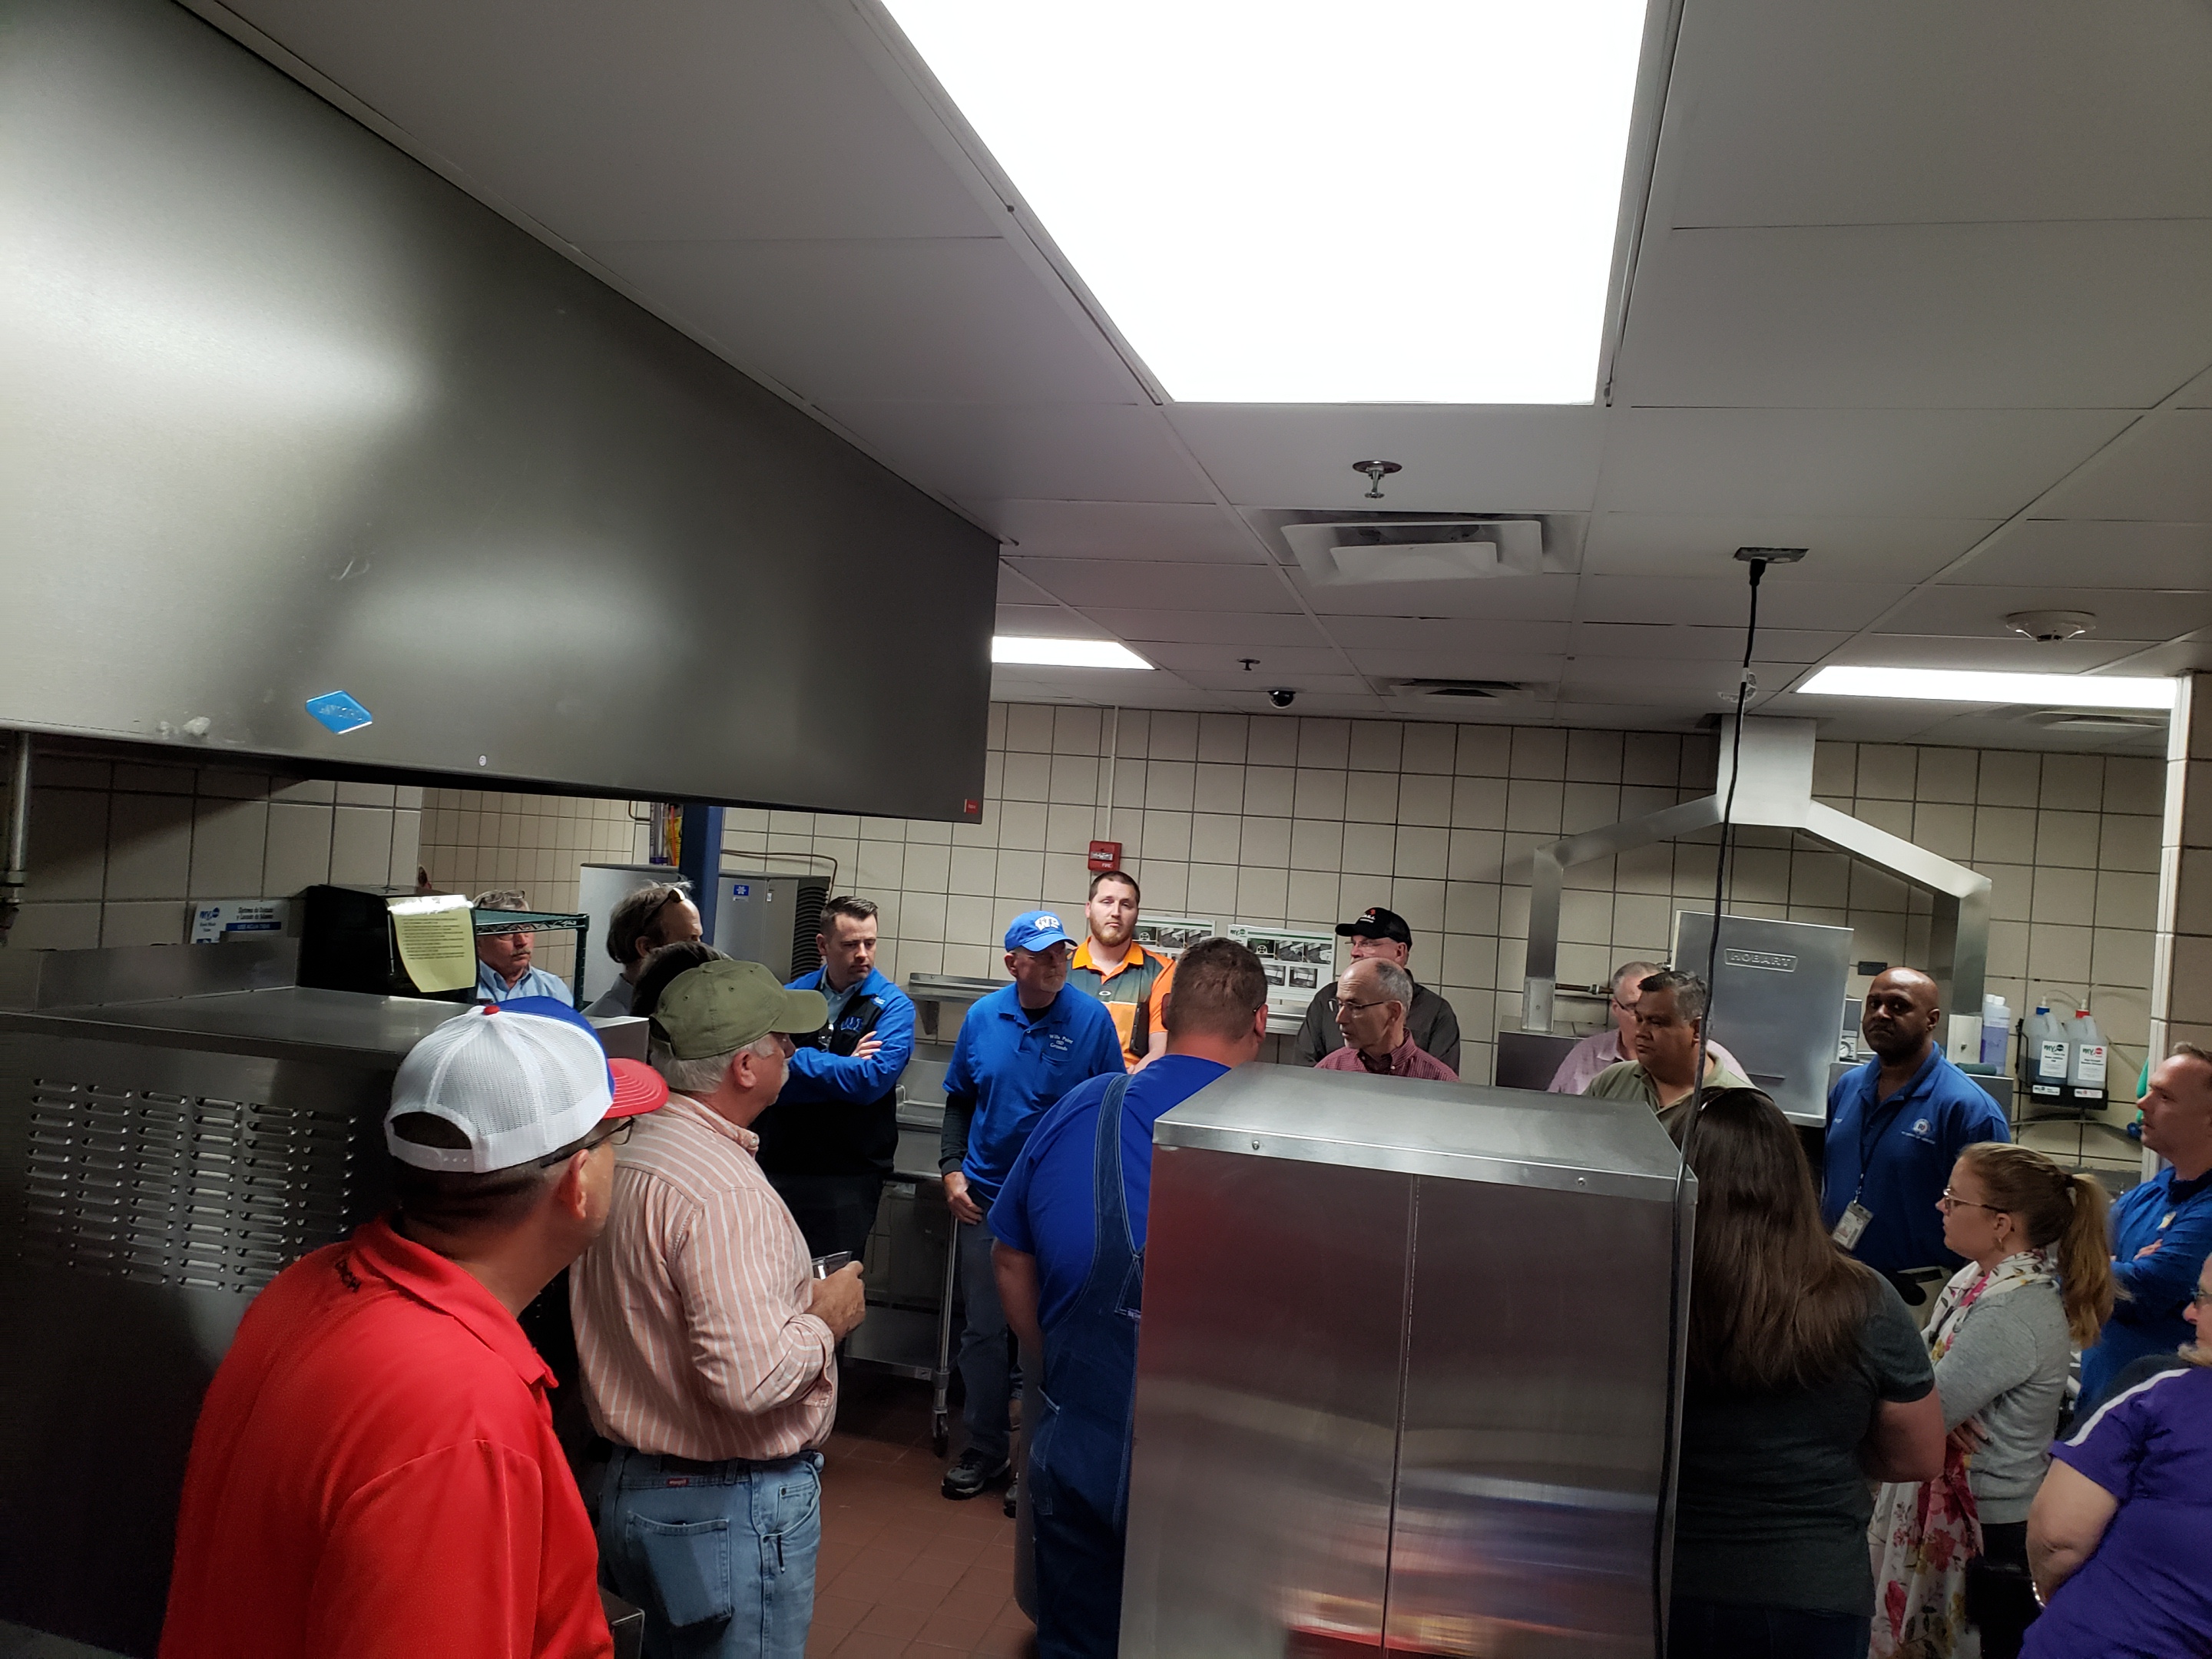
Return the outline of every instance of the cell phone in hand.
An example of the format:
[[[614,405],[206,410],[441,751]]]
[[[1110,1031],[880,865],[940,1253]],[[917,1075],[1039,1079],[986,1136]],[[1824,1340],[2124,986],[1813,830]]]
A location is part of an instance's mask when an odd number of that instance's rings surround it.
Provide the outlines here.
[[[837,1252],[812,1259],[811,1266],[812,1278],[825,1279],[838,1272],[853,1261],[853,1255],[849,1252]]]

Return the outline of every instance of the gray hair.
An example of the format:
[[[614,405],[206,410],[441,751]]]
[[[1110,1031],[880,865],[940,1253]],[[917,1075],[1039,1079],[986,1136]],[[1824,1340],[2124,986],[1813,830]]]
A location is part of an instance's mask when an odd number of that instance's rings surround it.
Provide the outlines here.
[[[1410,1012],[1414,994],[1414,984],[1409,974],[1403,967],[1380,958],[1367,958],[1373,967],[1376,983],[1385,1000],[1395,1000]]]
[[[672,1091],[700,1098],[712,1094],[720,1085],[739,1054],[749,1051],[767,1058],[766,1046],[777,1043],[775,1034],[768,1034],[750,1045],[718,1055],[688,1060],[677,1057],[667,1045],[656,1038],[650,1044],[651,1062]],[[773,1051],[780,1054],[780,1046]]]
[[[1616,994],[1625,980],[1639,985],[1644,979],[1664,971],[1661,964],[1642,960],[1632,960],[1618,966],[1611,977],[1610,983]]]
[[[1653,973],[1641,981],[1638,988],[1641,993],[1671,992],[1674,994],[1676,1009],[1686,1020],[1702,1021],[1709,1007],[1709,993],[1705,981],[1698,975],[1681,969],[1669,969]]]
[[[492,890],[477,895],[471,901],[471,908],[505,910],[525,911],[530,908],[526,893],[519,890]]]

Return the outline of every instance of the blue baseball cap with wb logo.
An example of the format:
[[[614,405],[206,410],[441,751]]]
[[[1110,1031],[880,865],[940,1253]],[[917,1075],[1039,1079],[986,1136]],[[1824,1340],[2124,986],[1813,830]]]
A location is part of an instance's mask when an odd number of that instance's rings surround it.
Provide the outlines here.
[[[1005,935],[1005,949],[1042,951],[1059,945],[1073,943],[1056,913],[1040,909],[1024,912],[1011,923]]]

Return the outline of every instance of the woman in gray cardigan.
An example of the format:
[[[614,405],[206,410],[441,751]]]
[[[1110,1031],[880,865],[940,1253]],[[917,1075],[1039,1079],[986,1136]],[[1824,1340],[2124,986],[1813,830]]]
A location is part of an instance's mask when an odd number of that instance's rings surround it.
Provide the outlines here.
[[[1969,1146],[1957,1162],[1942,1200],[1946,1246],[1970,1260],[1943,1291],[1927,1328],[1948,1438],[1945,1471],[1936,1481],[1883,1488],[1869,1534],[1878,1589],[1870,1652],[1874,1659],[1931,1659],[1978,1651],[1986,1659],[2012,1659],[2036,1610],[2027,1572],[2026,1520],[2049,1461],[2074,1346],[2094,1342],[2114,1302],[2103,1189],[2089,1176],[2069,1173],[2041,1152],[1999,1141]]]

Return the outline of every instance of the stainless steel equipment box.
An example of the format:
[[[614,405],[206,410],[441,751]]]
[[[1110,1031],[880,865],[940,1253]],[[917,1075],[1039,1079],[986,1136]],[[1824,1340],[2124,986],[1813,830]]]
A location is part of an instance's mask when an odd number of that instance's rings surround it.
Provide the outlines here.
[[[1770,1095],[1792,1122],[1807,1127],[1825,1127],[1829,1069],[1837,1058],[1841,1017],[1850,965],[1851,928],[1723,915],[1719,957],[1714,970],[1712,1037],[1725,1045],[1743,1065],[1752,1082]],[[1673,963],[1704,976],[1713,938],[1711,912],[1681,911],[1676,913]]]
[[[1695,1191],[1664,1132],[1640,1103],[1249,1065],[1218,1080],[1159,1121],[1152,1179],[1121,1652],[1141,1659],[1315,1659],[1338,1653],[1632,1656],[1652,1652],[1657,1565],[1672,1517],[1661,1513],[1662,1480],[1686,1300],[1670,1295],[1676,1264],[1686,1270]]]

